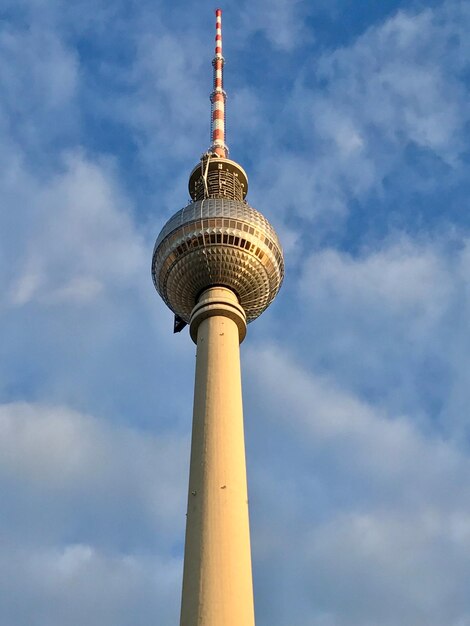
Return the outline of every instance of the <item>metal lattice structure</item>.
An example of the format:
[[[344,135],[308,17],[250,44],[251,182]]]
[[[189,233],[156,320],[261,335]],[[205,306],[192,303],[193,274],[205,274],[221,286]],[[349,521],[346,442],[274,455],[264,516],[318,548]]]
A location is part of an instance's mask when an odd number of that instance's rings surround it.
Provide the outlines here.
[[[225,158],[219,158],[211,153],[207,153],[201,158],[201,162],[195,167],[191,173],[188,185],[190,195],[193,200],[201,200],[207,198],[223,198],[239,200],[244,200],[246,196],[248,188],[248,179],[246,173],[240,165],[235,162]]]

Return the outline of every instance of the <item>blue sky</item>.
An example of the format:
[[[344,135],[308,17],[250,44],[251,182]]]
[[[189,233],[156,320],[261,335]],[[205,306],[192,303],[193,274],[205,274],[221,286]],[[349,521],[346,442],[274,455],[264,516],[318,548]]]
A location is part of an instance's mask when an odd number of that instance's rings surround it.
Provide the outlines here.
[[[274,304],[250,328],[242,353],[256,613],[258,626],[470,626],[470,444],[469,418],[470,312],[470,106],[470,5],[466,2],[244,0],[223,5],[228,139],[232,157],[249,171],[249,201],[276,226],[286,253],[286,280]],[[166,218],[186,204],[188,174],[208,145],[215,5],[209,2],[4,0],[0,7],[0,278],[3,286],[0,298],[0,623],[10,626],[167,626],[178,623],[195,350],[186,332],[172,336],[172,316],[155,293],[149,273],[153,243]]]

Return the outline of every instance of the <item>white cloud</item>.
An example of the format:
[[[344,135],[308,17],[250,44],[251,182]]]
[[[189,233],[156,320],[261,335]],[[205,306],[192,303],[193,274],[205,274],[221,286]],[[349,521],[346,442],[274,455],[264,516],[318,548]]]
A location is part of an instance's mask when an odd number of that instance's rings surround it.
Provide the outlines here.
[[[453,161],[464,147],[458,134],[463,127],[468,115],[465,105],[465,86],[459,79],[459,68],[456,61],[461,48],[455,39],[464,27],[457,21],[469,19],[468,13],[455,4],[453,12],[427,10],[417,14],[400,12],[380,26],[371,28],[350,47],[342,49],[320,58],[318,72],[319,78],[328,81],[327,97],[319,100],[320,107],[314,106],[312,113],[315,125],[336,135],[336,128],[322,124],[322,115],[330,115],[327,107],[329,98],[334,98],[336,112],[352,123],[361,127],[370,136],[370,130],[379,131],[383,138],[401,146],[411,141]]]
[[[127,625],[151,616],[160,616],[164,623],[170,623],[178,609],[182,563],[181,544],[184,532],[187,463],[189,448],[187,439],[169,435],[157,435],[121,426],[63,407],[17,403],[0,405],[0,480],[5,513],[0,521],[0,578],[4,581],[0,593],[0,614],[2,622],[23,626],[35,620],[39,624],[112,624]]]
[[[455,624],[470,618],[469,606],[459,577],[468,575],[467,563],[470,545],[454,542],[447,517],[428,513],[421,515],[408,514],[395,516],[388,513],[347,515],[315,531],[310,546],[309,565],[313,574],[312,583],[317,597],[334,612],[335,590],[343,589],[346,581],[347,591],[338,593],[340,611],[349,614],[338,618],[340,624],[380,623],[385,625],[403,623],[439,625],[443,623]]]
[[[253,543],[256,563],[263,573],[260,595],[263,612],[270,620],[283,615],[283,596],[266,602],[266,585],[282,590],[290,600],[290,623],[329,623],[351,626],[378,623],[391,626],[400,623],[438,626],[443,623],[455,624],[470,617],[470,606],[463,582],[469,576],[470,462],[466,453],[451,441],[434,434],[424,435],[408,416],[387,415],[380,409],[347,392],[325,376],[309,373],[277,347],[253,350],[248,376],[255,381],[261,398],[254,406],[266,408],[258,414],[259,435],[267,438],[260,458],[253,471],[251,497],[258,500]],[[280,380],[290,381],[285,385],[279,385]]]
[[[143,167],[155,176],[156,164],[160,166],[163,181],[168,176],[164,189],[167,193],[166,186],[173,188],[178,169],[172,167],[174,158],[181,163],[187,163],[188,156],[193,155],[195,165],[201,153],[209,147],[210,104],[208,100],[211,87],[211,69],[209,52],[201,47],[201,40],[195,38],[193,33],[187,33],[185,45],[181,45],[181,35],[158,24],[151,30],[147,25],[137,38],[135,57],[129,71],[128,81],[131,87],[114,105],[110,114],[131,129],[138,144]],[[179,199],[175,209],[186,199],[184,184],[179,186]],[[165,205],[170,201],[159,192],[159,203]]]
[[[406,182],[401,191],[404,195],[419,186],[437,190],[443,176],[435,179],[427,166],[423,172],[407,163],[408,152],[412,147],[433,160],[436,167],[446,164],[449,177],[463,174],[468,119],[468,86],[464,78],[468,62],[466,36],[470,15],[464,3],[451,2],[421,12],[401,11],[381,24],[372,26],[350,45],[322,54],[316,59],[306,58],[293,84],[292,94],[280,109],[265,135],[268,139],[263,159],[256,163],[264,190],[263,199],[267,207],[283,215],[287,221],[295,215],[337,229],[354,202],[366,203],[373,193],[377,203],[383,195],[385,183],[391,175]]]
[[[0,132],[10,139],[20,142],[24,149],[26,158],[39,158],[39,152],[56,141],[62,141],[65,136],[73,136],[79,128],[80,119],[76,99],[79,88],[79,70],[77,56],[74,50],[64,44],[56,30],[33,25],[28,28],[11,26],[4,20],[0,29],[0,74],[2,81],[2,102],[0,106]],[[15,159],[15,145],[3,145],[0,161],[8,164]]]
[[[256,373],[256,379],[263,384],[271,407],[276,407],[274,414],[277,419],[281,418],[301,435],[308,435],[308,447],[337,447],[340,453],[344,451],[344,445],[348,448],[347,461],[353,464],[356,471],[363,471],[386,483],[407,478],[408,483],[403,489],[412,488],[413,482],[409,477],[413,474],[415,481],[436,479],[435,473],[448,472],[452,475],[456,469],[455,461],[461,457],[458,452],[439,439],[427,441],[409,419],[402,416],[391,416],[381,409],[368,404],[352,394],[346,392],[327,378],[310,374],[284,356],[276,349],[267,349],[261,352],[257,351],[256,368],[261,367],[262,374]],[[289,380],[290,384],[284,389],[276,389],[279,380]],[[466,466],[462,458],[456,466]]]
[[[1,618],[6,623],[24,626],[34,623],[58,626],[66,623],[72,626],[82,626],[86,623],[92,626],[116,625],[123,626],[155,620],[162,624],[170,624],[177,619],[181,572],[181,559],[163,558],[157,555],[147,556],[140,554],[110,553],[86,544],[70,544],[63,547],[48,546],[41,549],[25,549],[20,545],[2,551],[0,574],[3,581],[0,597],[2,601]]]
[[[23,305],[34,300],[45,303],[56,302],[88,302],[98,296],[104,288],[117,287],[128,284],[146,267],[144,245],[132,222],[129,209],[109,167],[88,161],[81,153],[67,154],[64,160],[64,171],[51,177],[42,184],[24,171],[19,175],[22,186],[21,195],[28,193],[28,201],[22,212],[22,219],[15,224],[22,247],[20,251],[13,249],[8,263],[11,283],[8,290],[10,302],[15,305]],[[4,233],[4,237],[12,237],[11,230]]]
[[[465,406],[468,390],[462,374],[468,367],[468,356],[465,347],[468,336],[468,327],[464,320],[468,314],[468,271],[469,245],[466,238],[450,233],[441,237],[417,242],[405,237],[394,237],[375,249],[365,250],[357,255],[327,249],[312,255],[305,263],[298,285],[302,316],[301,326],[305,327],[307,310],[310,325],[310,340],[315,347],[313,354],[300,350],[323,370],[334,374],[339,383],[367,398],[374,398],[392,412],[411,412],[424,428],[439,428],[449,433],[464,435],[468,430]]]
[[[178,520],[180,526],[184,501],[184,475],[186,460],[180,465],[178,458],[187,459],[188,440],[170,436],[156,436],[149,432],[141,432],[81,414],[68,408],[17,403],[0,405],[1,458],[0,467],[2,478],[45,493],[53,494],[59,499],[74,493],[83,506],[83,496],[88,490],[94,501],[99,494],[107,499],[121,498],[126,500],[127,506],[137,508],[168,531]]]
[[[299,47],[303,42],[307,35],[303,19],[308,11],[307,3],[300,0],[256,0],[250,2],[243,13],[242,31],[245,35],[249,33],[256,34],[260,32],[264,34],[270,43],[276,48],[283,50],[289,50]]]
[[[342,311],[349,307],[349,303],[355,307],[358,315],[363,315],[366,310],[369,319],[376,313],[395,319],[401,318],[404,324],[412,326],[409,331],[416,336],[420,329],[425,330],[431,324],[439,321],[452,298],[454,289],[459,286],[460,277],[452,276],[452,262],[431,243],[420,245],[404,238],[378,249],[356,256],[330,249],[326,249],[310,257],[305,264],[299,283],[300,295],[312,303]]]
[[[2,52],[0,70],[6,83],[8,99],[7,103],[14,108],[17,115],[19,111],[26,112],[23,108],[39,105],[42,110],[60,110],[72,100],[76,94],[78,78],[78,66],[76,58],[71,49],[65,47],[53,31],[45,31],[35,27],[25,30],[16,30],[5,27],[0,34],[0,48]],[[30,97],[27,101],[12,102],[14,98],[22,98],[27,89]]]

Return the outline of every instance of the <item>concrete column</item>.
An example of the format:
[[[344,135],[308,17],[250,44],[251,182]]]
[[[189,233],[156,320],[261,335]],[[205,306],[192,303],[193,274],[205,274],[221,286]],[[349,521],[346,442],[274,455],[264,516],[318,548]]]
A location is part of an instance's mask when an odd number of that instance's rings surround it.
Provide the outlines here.
[[[215,287],[204,291],[192,313],[190,331],[197,345],[196,371],[191,454],[181,616],[180,626],[254,626],[254,612],[243,422],[239,344],[246,334],[246,317],[234,293],[227,288]]]

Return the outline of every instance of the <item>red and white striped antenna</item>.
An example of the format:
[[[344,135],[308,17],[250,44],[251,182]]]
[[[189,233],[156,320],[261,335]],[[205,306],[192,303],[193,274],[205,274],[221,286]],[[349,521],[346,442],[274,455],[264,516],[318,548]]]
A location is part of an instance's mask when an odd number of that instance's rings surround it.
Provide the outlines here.
[[[222,53],[222,9],[216,9],[215,55],[212,62],[213,66],[213,91],[210,96],[211,104],[211,146],[210,151],[220,157],[225,158],[228,156],[228,149],[225,143],[225,110],[226,94],[223,88],[223,75],[224,59]]]

